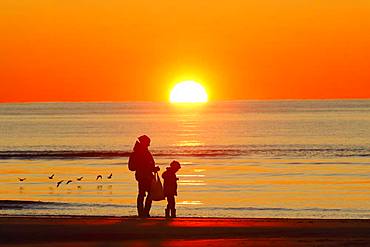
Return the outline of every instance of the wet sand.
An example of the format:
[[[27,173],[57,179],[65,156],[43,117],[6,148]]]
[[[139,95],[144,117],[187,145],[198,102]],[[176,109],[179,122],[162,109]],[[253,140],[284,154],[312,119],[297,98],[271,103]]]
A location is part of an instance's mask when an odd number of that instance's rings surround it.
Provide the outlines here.
[[[132,217],[64,217],[60,216],[28,217],[2,216],[0,220],[0,243],[4,244],[36,246],[42,245],[47,246],[104,246],[181,246],[252,246],[370,246],[370,220],[285,219],[245,219],[223,218],[180,218],[168,220],[161,218],[140,219]]]

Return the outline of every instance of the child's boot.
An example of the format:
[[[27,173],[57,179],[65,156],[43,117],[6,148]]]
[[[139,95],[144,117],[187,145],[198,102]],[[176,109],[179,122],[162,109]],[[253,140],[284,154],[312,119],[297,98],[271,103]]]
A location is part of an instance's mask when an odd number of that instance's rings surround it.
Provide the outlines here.
[[[168,218],[170,217],[170,211],[167,207],[165,210],[165,217]]]
[[[174,208],[172,209],[171,210],[171,218],[176,218],[176,209]]]

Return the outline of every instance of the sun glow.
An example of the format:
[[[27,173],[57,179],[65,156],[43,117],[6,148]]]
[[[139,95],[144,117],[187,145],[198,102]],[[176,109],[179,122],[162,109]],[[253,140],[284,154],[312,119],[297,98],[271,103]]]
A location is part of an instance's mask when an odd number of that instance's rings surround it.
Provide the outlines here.
[[[206,91],[202,85],[194,81],[184,81],[175,85],[170,94],[170,102],[173,103],[204,103],[208,101],[208,96],[206,92]]]

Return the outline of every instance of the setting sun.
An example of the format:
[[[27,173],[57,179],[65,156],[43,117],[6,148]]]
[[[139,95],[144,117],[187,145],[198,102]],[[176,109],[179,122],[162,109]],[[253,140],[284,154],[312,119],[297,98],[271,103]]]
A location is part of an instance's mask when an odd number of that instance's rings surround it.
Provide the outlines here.
[[[204,87],[200,84],[194,81],[184,81],[175,85],[170,94],[170,102],[173,103],[204,103],[208,101],[208,96]]]

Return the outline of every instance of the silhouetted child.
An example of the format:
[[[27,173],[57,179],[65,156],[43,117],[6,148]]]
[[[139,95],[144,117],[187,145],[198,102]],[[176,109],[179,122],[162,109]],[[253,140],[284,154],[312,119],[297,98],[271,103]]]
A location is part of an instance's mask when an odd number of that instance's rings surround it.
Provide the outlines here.
[[[165,172],[161,175],[164,180],[164,195],[167,199],[168,205],[167,203],[167,207],[165,210],[165,214],[166,218],[170,217],[176,217],[175,200],[175,196],[177,196],[177,182],[178,178],[176,177],[176,173],[181,167],[180,163],[177,161],[173,161],[170,163],[170,167],[167,167]]]

